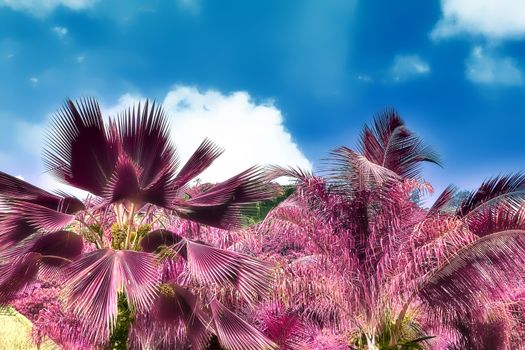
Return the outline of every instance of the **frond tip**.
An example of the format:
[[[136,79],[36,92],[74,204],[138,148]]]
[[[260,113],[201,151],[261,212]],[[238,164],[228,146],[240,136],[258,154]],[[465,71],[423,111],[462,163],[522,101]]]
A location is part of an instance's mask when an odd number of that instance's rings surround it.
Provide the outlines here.
[[[118,141],[112,136],[105,126],[99,104],[93,99],[84,99],[77,102],[68,99],[65,105],[56,115],[47,134],[43,156],[45,165],[48,171],[58,179],[70,185],[92,193],[99,196],[103,196],[103,191],[113,171],[119,151]]]
[[[360,141],[360,151],[367,159],[374,163],[389,169],[400,176],[412,178],[417,176],[422,162],[431,162],[440,165],[440,161],[438,155],[418,137],[405,126],[404,122],[396,111],[392,109],[387,109],[376,117],[372,128],[365,126],[362,133]]]
[[[485,207],[497,205],[503,202],[515,208],[519,208],[525,201],[525,173],[516,173],[503,176],[499,176],[491,178],[483,182],[478,189],[474,191],[462,201],[457,211],[458,217],[467,217],[473,215],[477,211]]]
[[[519,230],[510,230],[490,234],[477,240],[463,248],[451,259],[430,275],[426,277],[419,289],[419,295],[422,300],[434,312],[439,312],[445,315],[452,312],[459,314],[470,311],[473,301],[481,303],[488,303],[503,298],[512,287],[521,283],[523,275],[523,266],[525,262],[525,231]]]
[[[223,182],[212,185],[204,191],[187,200],[180,199],[174,203],[172,209],[181,217],[192,221],[211,226],[226,229],[235,229],[242,226],[243,213],[250,208],[254,202],[261,201],[273,198],[276,194],[274,188],[268,185],[267,180],[263,171],[257,167],[252,167],[238,174]]]
[[[277,350],[278,346],[273,342],[267,338],[255,328],[240,318],[215,299],[210,304],[213,319],[220,344],[227,349],[236,350]]]
[[[331,152],[329,160],[332,168],[331,173],[331,179],[336,185],[344,190],[371,190],[387,183],[390,183],[396,180],[400,180],[400,178],[396,173],[382,165],[374,163],[365,157],[344,146],[343,146]]]

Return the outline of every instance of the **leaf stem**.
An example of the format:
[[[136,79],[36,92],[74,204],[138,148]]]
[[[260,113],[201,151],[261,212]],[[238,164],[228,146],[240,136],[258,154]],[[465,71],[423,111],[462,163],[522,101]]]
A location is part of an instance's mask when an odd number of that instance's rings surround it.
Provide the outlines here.
[[[70,259],[59,256],[51,255],[41,255],[42,258],[49,258],[63,260],[68,262],[72,262],[72,260]]]

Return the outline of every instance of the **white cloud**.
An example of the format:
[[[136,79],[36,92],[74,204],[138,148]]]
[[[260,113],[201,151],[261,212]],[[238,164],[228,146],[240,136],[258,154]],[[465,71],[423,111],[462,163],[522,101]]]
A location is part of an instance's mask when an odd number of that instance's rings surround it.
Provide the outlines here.
[[[0,7],[8,7],[14,10],[26,12],[38,17],[43,17],[48,15],[56,8],[61,6],[73,10],[82,10],[90,7],[99,0],[0,0]]]
[[[168,92],[164,99],[163,104],[170,119],[172,140],[176,144],[182,164],[186,161],[203,140],[207,137],[226,150],[222,156],[206,171],[200,176],[200,180],[214,182],[223,180],[254,165],[270,165],[297,166],[311,171],[312,165],[302,153],[283,124],[284,120],[282,114],[271,101],[260,103],[254,102],[248,93],[239,91],[226,95],[214,90],[200,91],[193,87],[179,86]],[[117,105],[103,108],[104,114],[114,117],[129,107],[145,99],[137,94],[126,94],[120,97]]]
[[[488,53],[481,46],[475,46],[466,62],[466,75],[468,79],[475,83],[504,85],[511,86],[518,86],[523,84],[523,76],[522,72],[513,59],[506,57],[500,57],[496,55]]]
[[[39,80],[39,79],[35,77],[32,77],[28,80],[34,85],[38,84]]]
[[[163,103],[168,113],[171,117],[172,136],[180,151],[181,159],[186,160],[206,136],[225,149],[224,154],[200,177],[204,181],[216,181],[223,180],[253,165],[263,165],[274,164],[286,166],[298,166],[308,170],[312,169],[312,164],[308,161],[292,138],[291,134],[284,127],[284,119],[280,110],[270,101],[259,103],[253,101],[247,92],[236,92],[226,95],[214,90],[200,91],[192,87],[176,87],[166,95]]]
[[[391,68],[391,74],[394,80],[399,81],[413,79],[430,73],[431,70],[429,64],[417,55],[397,55],[394,59],[393,64]]]
[[[76,58],[77,63],[81,63],[85,61],[85,56],[83,55],[78,55]]]
[[[25,179],[22,175],[21,175],[14,176],[20,180],[24,181]]]
[[[240,91],[229,94],[224,94],[215,90],[200,91],[193,87],[179,86],[166,93],[163,104],[170,119],[172,140],[177,147],[182,165],[203,140],[207,137],[226,150],[212,166],[199,177],[203,181],[217,182],[228,178],[254,165],[270,165],[297,166],[310,171],[313,166],[300,150],[290,134],[285,128],[283,115],[272,101],[258,102],[254,101],[247,92]],[[47,126],[47,122],[40,124],[18,123],[15,128],[17,148],[33,156],[36,165],[39,156],[43,131]],[[145,99],[137,94],[124,94],[119,98],[118,103],[110,106],[102,105],[103,115],[114,117],[129,107]],[[82,191],[75,191],[64,185],[58,184],[49,174],[44,174],[37,180],[37,184],[48,189],[59,188],[79,196],[85,196]],[[42,167],[35,165],[35,173],[42,174]],[[35,141],[29,144],[25,141],[30,138]]]
[[[68,30],[66,27],[56,26],[52,28],[52,30],[59,38],[63,38],[68,34]]]
[[[115,118],[119,114],[124,111],[130,107],[132,107],[138,103],[145,100],[145,98],[138,94],[134,94],[126,93],[119,98],[117,103],[113,105],[109,106],[101,106],[101,108],[105,117],[110,117]]]
[[[481,35],[493,39],[498,39],[517,38],[525,36],[525,1],[521,0],[441,0],[442,16],[431,33],[431,38],[438,39],[464,34]]]

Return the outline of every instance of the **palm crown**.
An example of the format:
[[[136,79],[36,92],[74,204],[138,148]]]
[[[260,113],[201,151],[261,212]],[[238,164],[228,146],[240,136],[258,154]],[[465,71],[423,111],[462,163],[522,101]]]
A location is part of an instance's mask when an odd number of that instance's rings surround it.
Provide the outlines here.
[[[137,323],[146,321],[166,330],[160,339],[137,339],[137,347],[157,347],[191,344],[194,349],[205,348],[213,337],[225,348],[238,349],[274,348],[274,344],[221,303],[214,292],[207,291],[203,286],[210,285],[233,290],[250,303],[266,292],[270,276],[270,267],[254,258],[227,250],[218,249],[194,239],[179,225],[185,220],[226,229],[238,228],[242,223],[242,212],[250,203],[272,197],[273,193],[260,169],[253,167],[223,182],[200,189],[190,189],[189,182],[203,172],[223,151],[208,140],[204,141],[180,169],[175,148],[170,142],[166,115],[160,106],[146,102],[128,110],[105,123],[96,100],[84,99],[76,102],[69,100],[55,116],[47,136],[43,157],[47,170],[62,182],[90,193],[85,202],[63,192],[51,193],[4,173],[0,173],[1,228],[0,233],[0,301],[5,303],[36,280],[50,280],[60,285],[69,309],[81,317],[88,337],[95,344],[106,344],[115,324],[121,299],[128,304]],[[184,220],[172,221],[174,215]]]
[[[397,112],[389,110],[377,116],[372,127],[365,126],[356,151],[342,146],[330,154],[326,175],[322,178],[296,169],[274,168],[274,176],[294,176],[298,181],[296,192],[268,215],[259,229],[268,236],[262,251],[273,253],[284,266],[284,272],[275,290],[275,299],[294,302],[289,305],[304,319],[322,329],[331,329],[347,335],[355,349],[388,349],[421,348],[429,338],[426,334],[451,335],[449,346],[463,348],[461,344],[470,344],[471,348],[495,348],[479,335],[479,329],[503,334],[497,348],[505,349],[510,339],[499,327],[519,324],[521,315],[514,310],[513,295],[522,295],[522,268],[525,261],[525,223],[522,209],[525,199],[525,176],[521,173],[489,179],[463,200],[456,211],[443,210],[454,196],[455,187],[448,187],[427,211],[409,199],[416,192],[430,191],[431,187],[420,179],[419,170],[422,162],[440,163],[434,152],[407,128]],[[309,277],[315,273],[316,279]]]

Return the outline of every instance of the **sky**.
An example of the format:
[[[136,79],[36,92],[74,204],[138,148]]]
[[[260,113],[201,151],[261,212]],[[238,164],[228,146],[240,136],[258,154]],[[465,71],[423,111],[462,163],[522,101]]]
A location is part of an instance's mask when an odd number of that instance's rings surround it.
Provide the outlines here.
[[[67,98],[96,97],[107,115],[116,115],[123,109],[147,97],[163,103],[170,117],[173,138],[183,160],[207,136],[225,148],[225,154],[203,178],[211,181],[224,179],[253,164],[279,164],[318,170],[328,152],[341,145],[355,147],[360,129],[384,108],[395,107],[409,126],[441,155],[444,167],[426,166],[422,175],[439,191],[451,183],[465,189],[472,189],[491,176],[525,169],[525,17],[525,3],[521,0],[453,0],[419,1],[338,0],[240,1],[185,0],[155,1],[121,0],[108,2],[93,0],[0,0],[0,169],[43,186],[52,186],[40,163],[40,147],[49,119]]]

